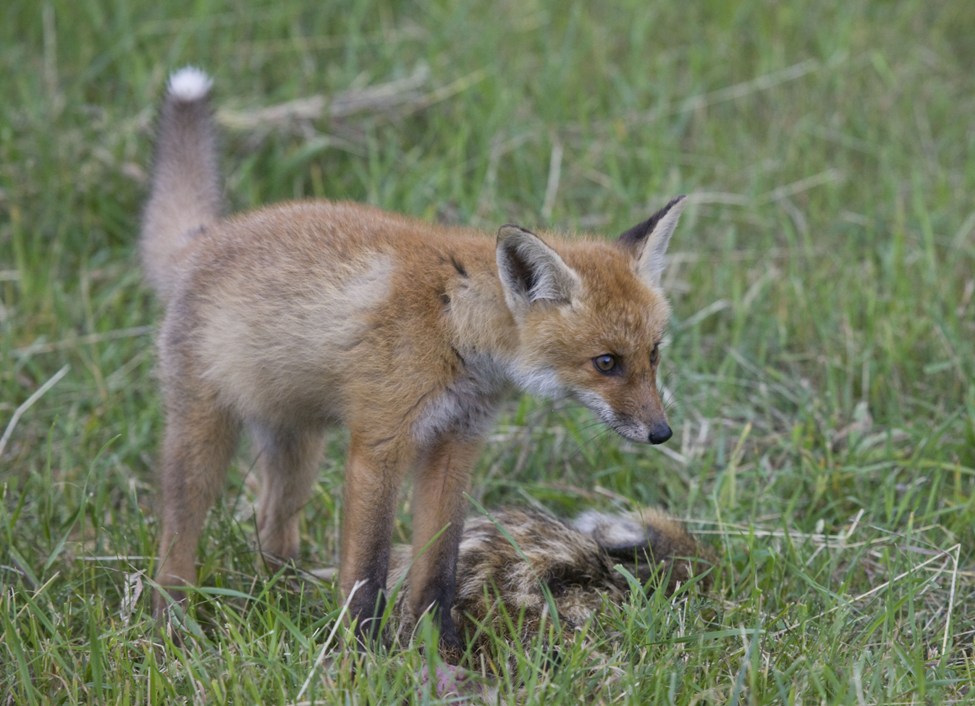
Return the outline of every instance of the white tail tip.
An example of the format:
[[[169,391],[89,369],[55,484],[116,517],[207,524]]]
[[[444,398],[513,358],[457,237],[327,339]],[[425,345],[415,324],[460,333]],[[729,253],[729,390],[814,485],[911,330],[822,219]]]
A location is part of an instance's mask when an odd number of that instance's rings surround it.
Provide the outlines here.
[[[195,67],[188,66],[174,72],[170,77],[168,87],[168,96],[182,102],[191,102],[199,100],[207,96],[212,86],[212,80],[207,73]]]

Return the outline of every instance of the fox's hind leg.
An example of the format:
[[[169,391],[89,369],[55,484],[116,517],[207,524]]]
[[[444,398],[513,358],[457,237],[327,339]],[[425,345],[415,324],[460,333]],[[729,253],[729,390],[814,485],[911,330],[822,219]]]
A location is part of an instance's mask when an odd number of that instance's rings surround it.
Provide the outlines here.
[[[279,430],[253,424],[251,429],[258,452],[258,461],[261,471],[261,495],[258,516],[258,537],[262,552],[274,566],[297,557],[299,550],[299,526],[300,512],[311,496],[325,442],[320,429]]]
[[[189,392],[187,386],[182,386],[181,395],[170,395],[160,480],[162,501],[161,514],[162,525],[156,581],[176,602],[185,602],[185,596],[179,587],[193,584],[197,578],[195,564],[199,541],[207,514],[219,495],[224,483],[227,467],[234,452],[239,434],[239,424],[231,415],[217,405],[214,397],[201,390]],[[166,595],[158,592],[154,598],[154,613],[160,618],[165,612],[168,602]]]

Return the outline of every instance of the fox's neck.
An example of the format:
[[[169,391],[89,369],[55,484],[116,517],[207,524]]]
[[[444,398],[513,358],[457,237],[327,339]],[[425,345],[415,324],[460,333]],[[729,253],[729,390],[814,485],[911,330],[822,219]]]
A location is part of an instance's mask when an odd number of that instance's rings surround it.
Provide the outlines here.
[[[518,327],[506,304],[493,262],[474,263],[465,271],[465,275],[456,279],[447,287],[448,313],[453,335],[451,343],[461,355],[483,357],[500,366],[507,366],[517,354],[519,343]]]
[[[560,397],[562,392],[551,371],[528,368],[522,360],[520,334],[518,324],[508,308],[492,257],[489,263],[481,260],[481,268],[470,267],[466,272],[467,276],[457,280],[448,288],[449,316],[452,326],[452,346],[462,358],[469,372],[484,380],[494,380],[498,386],[513,387],[521,391],[548,398]]]

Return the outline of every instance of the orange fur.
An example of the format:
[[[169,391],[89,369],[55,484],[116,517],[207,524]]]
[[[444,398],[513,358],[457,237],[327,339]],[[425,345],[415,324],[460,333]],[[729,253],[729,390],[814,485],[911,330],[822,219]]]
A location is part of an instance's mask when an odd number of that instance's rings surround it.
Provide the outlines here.
[[[206,513],[216,499],[240,429],[246,426],[257,442],[262,478],[259,538],[263,551],[282,561],[298,553],[298,511],[309,499],[326,427],[342,422],[350,431],[340,573],[344,592],[365,580],[351,608],[362,629],[383,603],[395,495],[407,474],[416,478],[415,561],[411,585],[415,611],[437,605],[444,642],[455,648],[458,637],[450,615],[463,506],[462,496],[481,442],[500,400],[513,388],[553,397],[575,397],[628,440],[658,443],[671,436],[655,384],[655,353],[670,313],[658,283],[663,254],[684,200],[678,199],[614,243],[598,238],[541,237],[509,225],[494,238],[469,229],[436,226],[360,204],[311,201],[279,204],[220,220],[211,194],[216,160],[206,94],[188,99],[171,91],[163,108],[153,184],[141,241],[145,269],[167,307],[158,343],[168,426],[161,470],[163,524],[158,581],[174,588],[195,581],[194,556]],[[204,195],[187,198],[197,180]],[[177,229],[168,218],[181,213]]]

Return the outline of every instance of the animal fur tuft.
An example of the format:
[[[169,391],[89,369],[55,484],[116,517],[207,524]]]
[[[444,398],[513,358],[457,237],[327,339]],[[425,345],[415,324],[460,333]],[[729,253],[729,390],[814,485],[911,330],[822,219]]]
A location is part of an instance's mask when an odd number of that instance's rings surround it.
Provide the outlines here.
[[[522,625],[521,640],[530,640],[537,632],[550,609],[546,591],[552,598],[566,635],[597,615],[607,605],[621,605],[632,591],[625,575],[616,568],[622,566],[649,588],[660,586],[670,594],[681,584],[697,576],[705,588],[711,580],[705,572],[711,564],[710,553],[695,540],[679,522],[658,509],[648,508],[625,514],[607,514],[589,511],[569,522],[537,509],[504,508],[485,516],[470,517],[464,525],[457,568],[457,596],[453,614],[458,626],[468,639],[475,639],[474,649],[485,649],[483,625],[491,625],[497,635],[510,631],[506,616]],[[390,591],[401,582],[409,567],[410,554],[408,547],[394,547],[388,584]],[[408,635],[414,621],[408,609],[408,584],[403,582],[397,597],[396,609],[402,634]]]

